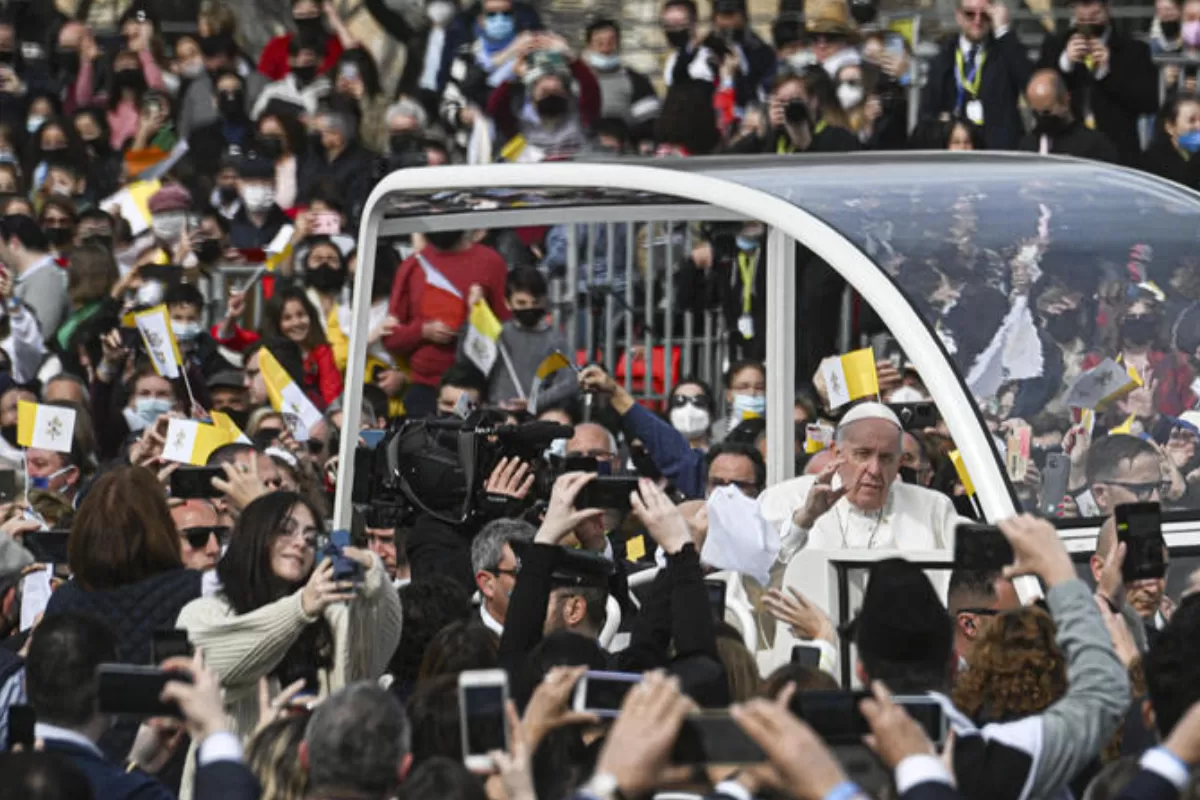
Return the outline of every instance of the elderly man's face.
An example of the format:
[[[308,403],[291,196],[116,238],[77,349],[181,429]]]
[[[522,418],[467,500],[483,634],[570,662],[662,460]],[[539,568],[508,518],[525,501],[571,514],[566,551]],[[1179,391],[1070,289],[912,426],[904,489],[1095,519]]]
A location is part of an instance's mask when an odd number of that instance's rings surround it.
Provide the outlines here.
[[[849,424],[842,433],[841,443],[837,447],[838,455],[845,460],[838,473],[847,492],[846,497],[854,506],[864,511],[873,511],[881,509],[886,501],[889,489],[898,472],[901,455],[901,432],[893,423],[881,419],[865,419]]]
[[[601,463],[613,464],[616,460],[617,454],[613,446],[611,436],[606,429],[596,423],[584,423],[575,427],[574,435],[568,442],[566,446],[566,456],[571,457],[587,457],[594,458]]]

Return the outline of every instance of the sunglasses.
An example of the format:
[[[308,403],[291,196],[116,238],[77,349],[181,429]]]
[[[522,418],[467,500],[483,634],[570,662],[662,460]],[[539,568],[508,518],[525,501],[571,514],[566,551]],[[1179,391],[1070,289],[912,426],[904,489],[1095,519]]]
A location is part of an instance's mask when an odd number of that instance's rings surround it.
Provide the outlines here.
[[[712,406],[712,402],[710,398],[704,395],[688,396],[689,395],[676,394],[670,398],[670,408],[680,408],[689,404],[704,410],[711,410]]]
[[[984,21],[989,19],[989,13],[986,11],[962,11],[964,18],[977,21]]]
[[[1105,481],[1104,485],[1117,486],[1123,488],[1135,495],[1139,501],[1147,501],[1151,499],[1156,491],[1161,495],[1165,495],[1170,489],[1172,485],[1168,482],[1158,482],[1132,483],[1113,481]]]
[[[192,549],[202,549],[208,544],[210,537],[215,535],[219,544],[223,546],[230,532],[229,526],[199,526],[182,529],[181,533],[187,540]]]

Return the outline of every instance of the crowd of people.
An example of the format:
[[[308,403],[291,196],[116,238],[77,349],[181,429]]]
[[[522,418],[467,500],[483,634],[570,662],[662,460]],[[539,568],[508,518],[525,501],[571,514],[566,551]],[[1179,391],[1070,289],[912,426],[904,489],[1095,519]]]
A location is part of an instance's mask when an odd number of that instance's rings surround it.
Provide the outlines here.
[[[998,523],[1015,556],[1003,570],[953,569],[937,580],[901,557],[876,561],[854,621],[834,619],[788,568],[814,550],[952,551],[959,525],[980,515],[954,442],[917,371],[885,343],[870,356],[875,392],[842,404],[829,380],[839,293],[828,266],[806,259],[797,303],[806,320],[795,406],[797,478],[767,485],[764,225],[754,222],[687,227],[668,310],[714,305],[726,319],[731,357],[719,387],[690,376],[645,376],[669,389],[646,401],[598,364],[581,365],[550,309],[551,283],[579,256],[612,288],[663,280],[639,255],[652,233],[634,226],[431,232],[379,246],[369,298],[351,298],[357,226],[373,184],[390,170],[455,163],[754,152],[787,156],[871,149],[1016,149],[1113,161],[1199,188],[1200,108],[1184,68],[1161,106],[1152,55],[1200,48],[1200,9],[1160,1],[1148,45],[1116,28],[1104,0],[1075,0],[1070,25],[1030,60],[1000,3],[959,0],[958,26],[925,75],[916,130],[908,130],[912,54],[865,3],[823,0],[773,25],[771,43],[752,31],[743,0],[716,0],[706,21],[691,0],[665,0],[660,21],[669,52],[661,74],[644,75],[623,64],[620,24],[597,18],[577,43],[546,29],[535,7],[514,0],[430,1],[418,10],[367,0],[364,8],[407,52],[398,87],[386,92],[368,42],[357,42],[329,2],[291,0],[294,29],[249,55],[228,6],[204,3],[193,35],[163,34],[152,2],[133,1],[110,37],[35,0],[0,10],[0,746],[0,798],[107,798],[632,800],[653,795],[851,800],[860,796],[1169,799],[1194,792],[1190,771],[1200,763],[1200,576],[1170,597],[1165,578],[1125,580],[1113,511],[1126,503],[1200,506],[1200,292],[1190,254],[1136,247],[1122,265],[1061,264],[1055,246],[1071,233],[1053,202],[995,252],[979,242],[976,199],[958,204],[942,259],[906,258],[902,238],[877,240],[964,375],[1027,514]],[[345,535],[330,526],[342,436],[358,437],[361,476],[382,439],[399,481],[370,487]],[[479,754],[459,683],[500,669],[507,678],[504,746]],[[573,690],[589,669],[641,676],[610,717],[575,708]],[[357,314],[370,316],[359,430],[345,430],[349,339]],[[1050,520],[1079,516],[1104,524],[1083,580]],[[182,421],[234,434],[198,458],[180,456]],[[843,715],[862,722],[851,739],[809,704],[858,684]],[[176,378],[139,319],[160,307],[179,354]],[[467,449],[455,428],[556,433],[535,448],[498,434]],[[107,676],[166,669],[146,711],[131,681],[114,693]],[[736,744],[757,757],[694,757],[700,723],[723,727],[701,747]],[[272,265],[217,296],[221,268]],[[914,698],[934,707],[952,735],[921,723]],[[480,354],[480,317],[495,317],[494,352]],[[1036,577],[1043,599],[1017,595],[1016,577]],[[1157,112],[1156,132],[1143,152],[1139,124]],[[492,768],[469,770],[466,757],[483,755]],[[480,475],[462,463],[486,450]]]

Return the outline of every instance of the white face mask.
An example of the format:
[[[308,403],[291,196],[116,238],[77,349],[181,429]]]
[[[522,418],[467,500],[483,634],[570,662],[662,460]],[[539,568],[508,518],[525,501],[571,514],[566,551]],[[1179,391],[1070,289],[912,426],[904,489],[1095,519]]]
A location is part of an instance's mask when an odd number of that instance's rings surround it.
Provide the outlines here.
[[[242,198],[246,205],[248,210],[255,213],[261,213],[269,210],[276,200],[274,190],[271,186],[262,184],[246,184],[242,191]]]
[[[179,241],[186,227],[187,219],[186,214],[178,212],[165,212],[167,213],[153,215],[151,225],[154,236],[164,243],[173,246]]]
[[[672,425],[684,438],[691,438],[704,433],[709,427],[711,420],[709,412],[689,403],[670,411],[669,417]]]
[[[453,17],[456,10],[454,3],[443,0],[435,0],[426,6],[426,14],[431,23],[436,26],[441,27],[445,26]]]
[[[202,331],[202,327],[199,322],[179,322],[171,321],[172,330],[177,340],[181,344],[187,344],[192,342],[199,336]]]
[[[858,106],[863,100],[864,93],[861,86],[844,83],[838,86],[837,91],[839,102],[843,109],[849,110]]]
[[[46,121],[46,118],[41,116],[28,116],[26,123],[27,132],[31,134],[36,133]]]
[[[620,58],[619,54],[603,54],[589,51],[584,54],[584,58],[591,67],[597,71],[606,72],[614,70],[620,66]]]
[[[156,306],[162,302],[164,294],[163,284],[157,281],[144,281],[136,292],[137,304],[145,306]]]
[[[733,399],[732,406],[732,415],[735,425],[747,419],[765,417],[765,396],[758,396],[743,394],[736,394]]]
[[[929,399],[921,393],[918,389],[910,386],[901,386],[892,392],[885,400],[889,403],[908,403],[925,402]]]

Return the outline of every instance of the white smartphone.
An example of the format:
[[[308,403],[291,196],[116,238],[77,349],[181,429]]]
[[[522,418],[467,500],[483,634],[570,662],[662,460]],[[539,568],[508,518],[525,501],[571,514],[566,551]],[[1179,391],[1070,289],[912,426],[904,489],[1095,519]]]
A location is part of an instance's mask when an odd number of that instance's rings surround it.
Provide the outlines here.
[[[508,697],[507,673],[500,669],[486,670],[471,670],[460,673],[458,685],[460,717],[464,763],[470,771],[491,771],[495,766],[489,754],[495,750],[507,751],[510,733],[505,710]]]
[[[618,716],[626,695],[633,686],[642,681],[643,677],[642,673],[635,673],[600,671],[588,671],[580,679],[576,685],[573,696],[573,711],[590,713],[603,718],[614,718]]]

